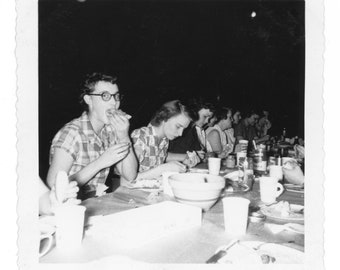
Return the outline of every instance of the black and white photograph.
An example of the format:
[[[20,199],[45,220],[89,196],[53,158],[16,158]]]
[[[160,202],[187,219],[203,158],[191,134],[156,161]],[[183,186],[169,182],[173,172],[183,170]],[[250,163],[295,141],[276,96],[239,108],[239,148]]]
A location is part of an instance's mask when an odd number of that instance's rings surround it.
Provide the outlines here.
[[[285,0],[167,0],[161,1],[141,0],[33,0],[17,2],[17,46],[18,101],[17,105],[18,167],[18,264],[23,269],[33,264],[42,268],[76,266],[100,269],[111,266],[145,268],[187,267],[231,264],[242,269],[262,269],[264,263],[283,269],[323,269],[323,174],[322,169],[323,149],[322,110],[323,34],[323,1]]]

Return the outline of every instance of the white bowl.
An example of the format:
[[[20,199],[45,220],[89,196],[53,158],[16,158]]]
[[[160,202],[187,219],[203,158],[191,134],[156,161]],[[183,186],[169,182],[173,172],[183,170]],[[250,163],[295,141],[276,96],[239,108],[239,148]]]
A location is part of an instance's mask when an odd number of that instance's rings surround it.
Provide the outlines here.
[[[201,207],[204,211],[208,211],[214,204],[220,196],[221,192],[225,186],[225,179],[220,176],[198,173],[182,173],[180,174],[174,174],[169,177],[169,183],[173,191],[174,196],[177,201],[182,203],[196,206]]]

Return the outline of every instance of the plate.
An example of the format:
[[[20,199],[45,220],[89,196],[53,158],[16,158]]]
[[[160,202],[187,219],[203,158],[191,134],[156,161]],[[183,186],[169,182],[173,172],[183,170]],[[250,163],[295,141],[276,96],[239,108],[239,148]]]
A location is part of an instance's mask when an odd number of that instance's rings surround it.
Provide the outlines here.
[[[278,244],[272,243],[268,243],[256,241],[251,241],[247,242],[242,242],[240,243],[246,246],[255,248],[259,248],[257,252],[261,254],[266,254],[274,258],[275,258],[275,260],[274,264],[303,264],[304,262],[304,254],[303,252],[293,248]]]
[[[304,264],[304,253],[300,251],[293,248],[278,244],[261,242],[262,241],[242,241],[229,249],[227,254],[218,261],[218,263],[243,264],[265,264],[263,260],[263,256],[270,256],[271,260],[265,262],[272,264]]]
[[[162,181],[161,179],[142,179],[144,180],[139,180],[134,184],[130,185],[132,186],[127,188],[131,189],[135,189],[147,191],[149,192],[161,189]]]
[[[267,206],[265,206],[261,208],[261,212],[268,218],[276,221],[285,222],[304,222],[304,214],[298,212],[305,208],[302,205],[290,204],[290,210],[291,208],[290,215],[288,216],[281,216],[281,213],[274,209],[275,205]]]
[[[194,173],[201,173],[208,174],[209,172],[209,170],[207,169],[194,168],[190,168],[189,171],[189,172]]]
[[[304,186],[300,185],[290,184],[284,184],[285,189],[288,191],[298,193],[304,193]]]
[[[234,181],[235,182],[239,180],[239,177],[243,177],[243,172],[241,171],[235,171],[231,172],[223,176],[225,178],[228,180]]]
[[[239,185],[238,182],[228,182],[227,180],[226,186],[222,194],[223,196],[223,193],[227,194],[244,193],[248,191],[249,191],[250,188],[247,186],[243,185]]]

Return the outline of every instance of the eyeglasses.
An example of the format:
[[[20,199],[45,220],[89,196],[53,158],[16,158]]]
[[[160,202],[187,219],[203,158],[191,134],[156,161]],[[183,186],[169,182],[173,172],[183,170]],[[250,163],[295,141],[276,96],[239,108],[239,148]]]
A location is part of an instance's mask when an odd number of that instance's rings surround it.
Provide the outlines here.
[[[99,94],[86,94],[88,95],[97,96],[101,96],[102,100],[108,102],[106,101],[110,101],[112,97],[113,97],[116,102],[117,100],[117,102],[122,100],[124,96],[119,93],[111,94],[110,92],[104,91],[106,92],[103,92]]]

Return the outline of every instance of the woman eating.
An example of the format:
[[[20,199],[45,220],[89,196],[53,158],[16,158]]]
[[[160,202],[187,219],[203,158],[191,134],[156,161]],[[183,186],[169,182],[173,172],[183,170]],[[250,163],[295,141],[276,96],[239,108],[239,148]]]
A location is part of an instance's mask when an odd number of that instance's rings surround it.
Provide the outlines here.
[[[156,179],[161,176],[163,172],[186,172],[186,164],[194,167],[200,159],[196,156],[191,157],[191,153],[185,154],[172,154],[168,153],[169,141],[181,136],[183,131],[189,124],[191,120],[186,107],[177,100],[166,102],[158,111],[157,111],[148,125],[144,127],[134,130],[131,135],[133,141],[133,145],[139,164],[138,176],[132,183],[125,181],[121,181],[121,185],[129,187],[137,185],[143,180]]]
[[[118,87],[116,78],[111,76],[99,73],[93,73],[86,78],[81,95],[81,102],[85,109],[81,116],[66,124],[54,137],[50,150],[50,165],[47,177],[47,183],[51,188],[54,184],[58,171],[66,171],[71,181],[73,180],[78,183],[83,198],[99,195],[97,190],[100,185],[104,185],[111,166],[115,164],[117,173],[130,182],[137,176],[137,161],[131,146],[131,142],[128,134],[129,128],[129,120],[130,116],[119,110],[121,98]]]

